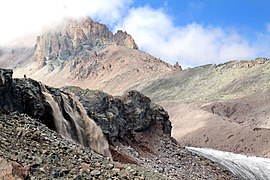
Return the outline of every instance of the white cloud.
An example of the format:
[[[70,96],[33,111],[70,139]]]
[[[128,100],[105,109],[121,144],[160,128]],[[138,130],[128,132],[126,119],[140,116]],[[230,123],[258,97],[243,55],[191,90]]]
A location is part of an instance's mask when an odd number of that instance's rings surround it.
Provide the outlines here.
[[[219,63],[227,60],[240,59],[246,59],[254,57],[257,51],[257,50],[249,45],[247,41],[238,34],[230,30],[226,30],[215,27],[207,27],[196,23],[192,23],[182,27],[178,27],[174,25],[172,19],[164,13],[161,9],[157,10],[149,7],[143,7],[135,9],[131,9],[127,17],[116,27],[125,30],[133,36],[140,48],[171,63],[175,63],[177,61],[185,66],[190,66],[199,65],[207,63]]]
[[[0,33],[0,45],[8,42],[14,38],[27,34],[36,33],[40,31],[44,25],[57,21],[65,17],[74,17],[76,18],[84,16],[89,15],[93,18],[98,20],[104,23],[111,25],[119,21],[132,2],[132,0],[97,0],[99,1],[93,0],[42,0],[10,0],[6,1],[0,1],[0,20],[1,24]]]
[[[194,66],[209,63],[217,63],[235,59],[250,59],[262,54],[269,47],[269,43],[264,41],[268,38],[261,34],[260,48],[251,46],[250,42],[237,33],[232,30],[215,27],[206,26],[194,22],[180,27],[174,24],[172,18],[165,13],[162,9],[154,9],[148,6],[136,8],[132,8],[133,0],[46,0],[9,0],[0,2],[0,20],[1,24],[0,33],[0,46],[17,37],[28,34],[27,39],[32,45],[36,36],[29,36],[30,33],[36,35],[47,24],[58,21],[64,17],[82,17],[88,15],[94,19],[110,26],[115,30],[119,29],[123,29],[133,36],[140,49],[171,63],[175,63],[176,61],[185,66]],[[270,25],[267,25],[268,29],[270,33]]]

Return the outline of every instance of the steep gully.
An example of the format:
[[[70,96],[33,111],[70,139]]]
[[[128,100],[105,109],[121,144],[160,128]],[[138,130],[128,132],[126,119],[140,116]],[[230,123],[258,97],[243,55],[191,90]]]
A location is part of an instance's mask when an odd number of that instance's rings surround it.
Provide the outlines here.
[[[268,180],[270,177],[270,159],[243,155],[234,153],[215,150],[211,149],[202,148],[186,147],[189,151],[218,163],[229,170],[234,174],[240,179],[259,180]]]

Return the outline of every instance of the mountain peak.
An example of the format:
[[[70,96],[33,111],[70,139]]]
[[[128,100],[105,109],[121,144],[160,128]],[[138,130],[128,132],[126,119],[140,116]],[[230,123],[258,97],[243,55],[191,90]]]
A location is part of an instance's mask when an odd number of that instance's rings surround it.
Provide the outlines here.
[[[67,60],[74,56],[78,55],[82,52],[87,52],[96,51],[104,48],[108,46],[113,45],[122,46],[134,49],[138,49],[138,47],[131,35],[119,30],[114,34],[103,24],[94,21],[89,17],[78,20],[70,19],[65,19],[62,23],[52,28],[47,28],[37,39],[37,43],[35,47],[35,60],[39,62],[41,66],[46,64],[46,60]]]

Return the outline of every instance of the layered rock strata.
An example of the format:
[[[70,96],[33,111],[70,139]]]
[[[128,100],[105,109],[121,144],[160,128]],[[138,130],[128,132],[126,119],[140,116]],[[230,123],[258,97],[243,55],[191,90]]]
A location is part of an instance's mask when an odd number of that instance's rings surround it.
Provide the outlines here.
[[[40,67],[44,66],[48,60],[68,60],[75,56],[79,55],[81,53],[96,51],[108,46],[111,45],[123,46],[134,49],[138,49],[138,47],[133,39],[130,35],[123,31],[119,30],[114,34],[104,25],[96,22],[89,18],[83,18],[85,19],[77,20],[67,19],[62,23],[55,27],[51,29],[46,29],[37,39],[36,48],[34,56],[36,61],[39,63]]]

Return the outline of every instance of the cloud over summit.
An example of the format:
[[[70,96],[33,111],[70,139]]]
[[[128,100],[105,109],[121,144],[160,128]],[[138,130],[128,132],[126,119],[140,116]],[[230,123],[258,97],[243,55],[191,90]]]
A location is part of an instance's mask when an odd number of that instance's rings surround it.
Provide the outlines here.
[[[71,17],[76,18],[88,16],[107,25],[115,31],[121,29],[126,31],[133,36],[140,49],[173,64],[177,61],[184,66],[195,66],[210,63],[220,63],[228,60],[241,59],[250,59],[259,55],[265,50],[255,44],[258,42],[251,42],[235,30],[233,28],[205,25],[197,22],[193,22],[180,26],[175,25],[172,17],[161,8],[155,9],[149,6],[134,6],[135,1],[129,0],[101,0],[97,1],[93,0],[36,0],[9,0],[0,3],[0,20],[2,24],[0,32],[0,45],[8,42],[22,35],[40,32],[44,25],[60,20],[65,17]],[[269,42],[265,42],[263,47],[264,48],[268,47]],[[261,41],[265,35],[261,35]]]
[[[1,24],[0,35],[0,45],[7,43],[15,38],[22,36],[26,34],[39,33],[44,26],[58,21],[65,17],[70,18],[77,18],[87,16],[91,16],[91,17],[108,25],[113,25],[120,20],[125,12],[127,7],[131,4],[131,0],[97,0],[41,0],[10,0],[0,2],[0,20]]]

